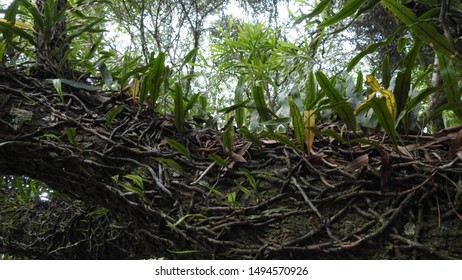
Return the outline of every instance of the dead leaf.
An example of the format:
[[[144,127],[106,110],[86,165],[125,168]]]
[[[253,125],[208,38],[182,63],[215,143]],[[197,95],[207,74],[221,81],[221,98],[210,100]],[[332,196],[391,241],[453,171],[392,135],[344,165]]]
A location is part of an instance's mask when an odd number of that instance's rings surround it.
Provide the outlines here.
[[[457,154],[457,152],[461,150],[462,144],[462,130],[461,128],[455,137],[452,141],[451,145],[448,151],[448,157],[451,158]]]
[[[231,152],[230,157],[233,162],[245,163],[247,162],[245,158],[241,155],[238,154],[234,152]]]
[[[349,172],[355,171],[355,170],[359,169],[365,165],[367,165],[369,162],[369,158],[368,154],[364,154],[354,159],[349,163],[345,166],[344,171]]]

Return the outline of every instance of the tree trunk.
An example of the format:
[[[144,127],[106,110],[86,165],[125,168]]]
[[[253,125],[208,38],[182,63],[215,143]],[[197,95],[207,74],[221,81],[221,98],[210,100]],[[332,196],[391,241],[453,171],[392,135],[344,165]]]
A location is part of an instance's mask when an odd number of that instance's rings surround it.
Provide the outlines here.
[[[102,94],[64,86],[64,104],[48,82],[4,70],[0,74],[0,173],[27,176],[41,180],[64,196],[62,200],[17,202],[12,188],[0,188],[0,253],[6,252],[15,256],[42,259],[134,259],[154,257],[209,259],[290,259],[404,259],[462,258],[462,231],[460,199],[457,195],[459,177],[461,173],[460,160],[455,156],[460,146],[456,140],[460,129],[443,131],[441,135],[403,138],[409,144],[401,154],[396,153],[389,142],[381,142],[381,149],[389,152],[388,165],[382,166],[382,155],[373,147],[355,143],[351,148],[327,137],[317,137],[314,146],[317,154],[308,158],[288,147],[267,138],[253,143],[243,138],[235,138],[235,162],[228,158],[228,169],[212,162],[207,156],[214,153],[226,158],[218,132],[186,125],[183,136],[176,132],[173,119],[139,107],[122,95],[108,97]],[[186,146],[190,154],[189,158],[166,143],[166,136]],[[111,121],[109,113],[122,104],[126,107]],[[382,141],[383,135],[368,135],[368,141]],[[133,174],[143,178],[143,187],[139,186]],[[105,207],[109,212],[94,212]],[[362,136],[344,134],[345,138]]]
[[[440,91],[431,95],[429,99],[429,104],[425,114],[426,117],[430,117],[438,108],[447,103],[447,99],[444,91]],[[442,85],[442,80],[440,72],[439,64],[437,55],[435,53],[434,64],[434,69],[432,77],[432,86],[437,87]],[[432,132],[436,132],[444,129],[444,122],[442,114],[438,114],[428,121],[430,121],[430,127]]]
[[[37,24],[34,25],[35,35],[37,44],[36,51],[36,65],[32,72],[34,76],[42,78],[72,78],[72,73],[71,73],[66,55],[69,49],[69,43],[67,38],[66,17],[65,13],[58,21],[57,15],[66,12],[67,0],[58,0],[54,1],[46,0],[37,0],[36,5],[43,17],[45,24],[41,29]],[[45,17],[45,7],[49,5],[51,13],[51,18]]]

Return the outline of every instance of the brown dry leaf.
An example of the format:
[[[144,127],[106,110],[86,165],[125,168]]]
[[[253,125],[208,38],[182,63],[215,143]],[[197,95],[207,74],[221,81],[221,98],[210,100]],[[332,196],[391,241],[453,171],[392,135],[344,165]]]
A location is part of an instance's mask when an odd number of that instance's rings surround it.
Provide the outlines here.
[[[368,154],[364,154],[354,159],[349,163],[345,166],[344,171],[349,172],[359,169],[365,165],[367,165],[369,162],[369,158]]]
[[[321,181],[326,187],[331,188],[335,188],[335,186],[329,183],[321,173],[320,175],[320,179]]]
[[[245,158],[241,155],[238,154],[234,152],[231,152],[230,157],[233,162],[245,163],[247,162]]]
[[[448,157],[451,158],[457,154],[457,152],[461,150],[462,146],[462,129],[460,129],[455,137],[452,142],[448,152]]]

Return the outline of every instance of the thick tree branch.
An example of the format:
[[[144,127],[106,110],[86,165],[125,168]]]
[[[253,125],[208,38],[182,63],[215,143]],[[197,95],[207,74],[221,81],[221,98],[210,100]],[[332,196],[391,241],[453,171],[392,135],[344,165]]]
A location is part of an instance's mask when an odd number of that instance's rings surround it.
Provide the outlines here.
[[[235,139],[235,153],[240,153],[246,162],[229,162],[230,168],[219,167],[207,157],[211,152],[226,157],[216,132],[186,125],[183,136],[175,132],[173,118],[161,116],[130,101],[123,94],[111,97],[70,87],[64,87],[64,105],[50,83],[4,70],[0,75],[0,174],[24,175],[41,180],[65,196],[66,201],[34,202],[14,205],[5,202],[15,195],[10,188],[3,191],[0,206],[0,251],[35,258],[145,258],[149,257],[241,259],[260,258],[402,258],[462,258],[461,224],[456,215],[461,212],[460,205],[453,201],[457,191],[458,176],[462,172],[459,161],[446,153],[458,131],[444,131],[441,136],[430,136],[419,139],[419,144],[410,136],[406,148],[411,154],[396,153],[388,142],[379,142],[393,157],[391,178],[380,178],[381,156],[375,149],[358,144],[353,149],[320,136],[314,144],[318,155],[308,159],[289,148],[267,139],[259,146],[241,138]],[[174,139],[188,148],[192,156],[188,159],[165,143],[165,136]],[[126,106],[109,124],[106,118],[107,114],[120,105]],[[132,180],[126,175],[137,175],[143,179],[143,190]],[[383,180],[390,182],[389,192],[384,193],[379,189]],[[383,135],[369,135],[369,141],[382,141]],[[109,209],[109,213],[89,214],[103,207]],[[182,169],[168,163],[167,159],[175,161]],[[356,160],[366,154],[368,162]],[[74,129],[75,137],[66,132]],[[425,209],[424,215],[417,213]]]

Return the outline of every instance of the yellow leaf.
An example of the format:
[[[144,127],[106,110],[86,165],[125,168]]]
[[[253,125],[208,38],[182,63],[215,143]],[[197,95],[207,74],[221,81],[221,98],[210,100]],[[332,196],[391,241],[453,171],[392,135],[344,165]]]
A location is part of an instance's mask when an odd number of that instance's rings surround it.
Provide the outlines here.
[[[14,26],[22,29],[26,29],[32,31],[34,30],[32,25],[26,23],[15,21],[17,22],[13,23]],[[6,23],[11,24],[11,22],[6,20],[7,19],[0,19],[0,22],[2,22]]]
[[[370,94],[367,99],[367,100],[364,101],[360,103],[356,109],[355,109],[353,113],[354,113],[355,116],[362,108],[363,107],[371,100],[376,96],[376,95],[375,91],[374,93]]]
[[[369,84],[373,91],[379,91],[384,97],[389,111],[393,118],[394,119],[396,119],[397,115],[397,105],[396,100],[394,94],[390,91],[381,87],[380,85],[373,75],[367,75],[366,80],[367,83]],[[366,102],[370,100],[369,96],[367,101]],[[357,109],[362,105],[360,103],[360,105]]]
[[[140,80],[137,78],[135,78],[133,82],[132,95],[133,99],[133,103],[135,103],[137,97],[139,92],[140,86]]]
[[[315,118],[314,110],[304,110],[303,119],[304,124],[305,142],[308,155],[311,153],[314,140],[315,132],[311,129],[315,126],[315,122],[316,116]]]

